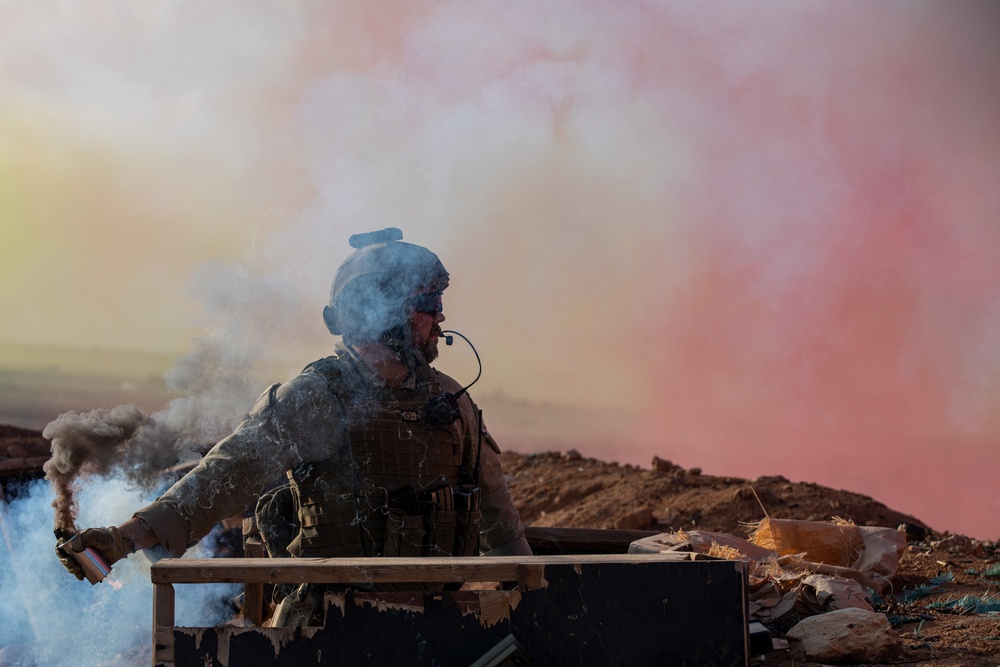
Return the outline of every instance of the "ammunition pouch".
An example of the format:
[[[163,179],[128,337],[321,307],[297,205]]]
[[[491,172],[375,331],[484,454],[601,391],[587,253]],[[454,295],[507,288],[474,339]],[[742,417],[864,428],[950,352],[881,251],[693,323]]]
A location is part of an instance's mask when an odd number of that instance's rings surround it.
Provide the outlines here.
[[[256,518],[270,556],[323,557],[373,557],[478,556],[479,532],[482,521],[479,487],[469,483],[456,486],[445,485],[419,493],[410,485],[388,492],[382,488],[367,488],[354,493],[319,494],[306,497],[295,493],[299,484],[291,475],[291,483],[276,488],[262,497],[256,509]]]
[[[455,529],[455,556],[477,556],[479,551],[479,534],[482,521],[482,514],[480,510],[457,513],[457,519]]]
[[[386,533],[382,555],[390,557],[417,557],[423,555],[425,538],[427,533],[422,516],[406,515],[399,509],[388,509],[386,523]]]
[[[427,555],[445,557],[453,555],[455,540],[455,532],[457,511],[433,509],[426,515],[427,529],[428,534]]]
[[[479,529],[482,519],[478,504],[478,486],[463,492],[464,487],[442,487],[433,491],[418,494],[410,487],[405,487],[390,494],[385,524],[385,537],[382,555],[407,557],[426,556],[471,556],[477,554]]]

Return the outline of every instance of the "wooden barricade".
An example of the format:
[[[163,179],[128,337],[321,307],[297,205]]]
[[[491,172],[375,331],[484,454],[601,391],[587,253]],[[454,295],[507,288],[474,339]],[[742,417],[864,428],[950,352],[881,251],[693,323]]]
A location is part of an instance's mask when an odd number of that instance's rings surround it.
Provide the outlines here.
[[[683,554],[631,555],[614,554],[513,557],[321,559],[165,559],[153,565],[153,665],[159,667],[327,664],[350,665],[471,665],[506,640],[514,641],[531,665],[748,665],[746,565],[740,561],[682,561]],[[245,627],[184,628],[174,626],[174,585],[218,583],[293,584],[304,582],[333,586],[325,593],[326,621],[322,627],[291,628]],[[431,582],[490,589],[440,592],[371,592],[344,589],[347,585],[418,584]],[[477,585],[472,582],[494,582],[502,586]]]

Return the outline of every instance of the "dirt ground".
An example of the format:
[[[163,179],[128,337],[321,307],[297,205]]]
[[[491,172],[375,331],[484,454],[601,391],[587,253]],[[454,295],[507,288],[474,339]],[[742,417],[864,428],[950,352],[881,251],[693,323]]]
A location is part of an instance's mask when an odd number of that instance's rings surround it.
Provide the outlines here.
[[[1000,666],[1000,544],[930,530],[920,519],[894,511],[870,497],[811,484],[792,482],[779,475],[747,480],[731,477],[716,477],[694,468],[683,469],[661,459],[654,459],[648,468],[604,462],[571,451],[528,454],[505,452],[502,457],[508,481],[526,523],[536,526],[651,530],[664,532],[699,529],[747,537],[749,526],[765,517],[810,520],[848,519],[860,525],[897,527],[901,524],[909,525],[908,540],[889,594],[874,602],[876,610],[885,613],[904,642],[905,651],[893,664],[988,667]],[[0,483],[41,476],[41,464],[47,459],[49,446],[39,433],[0,425]],[[787,666],[795,664],[786,651],[776,651],[756,659],[757,664]],[[779,637],[789,628],[777,626],[770,629]]]
[[[859,525],[896,527],[909,524],[908,544],[900,560],[891,593],[873,606],[888,616],[906,649],[893,664],[994,667],[1000,663],[1000,543],[973,540],[963,536],[932,531],[917,518],[900,513],[867,496],[806,483],[795,483],[777,475],[750,480],[712,476],[697,469],[683,469],[656,458],[647,468],[603,462],[571,452],[524,454],[506,452],[502,457],[510,486],[526,523],[541,526],[644,529],[666,532],[697,529],[747,537],[749,525],[767,517],[821,521],[837,518],[849,519]],[[757,659],[758,664],[786,666],[797,665],[785,651],[776,651]],[[788,627],[772,627],[779,638]]]

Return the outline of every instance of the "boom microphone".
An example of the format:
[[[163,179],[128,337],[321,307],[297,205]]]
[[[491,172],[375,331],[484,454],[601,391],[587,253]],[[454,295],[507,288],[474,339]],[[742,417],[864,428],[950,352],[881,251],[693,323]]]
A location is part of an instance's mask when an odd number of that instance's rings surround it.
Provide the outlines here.
[[[451,424],[459,418],[460,412],[458,405],[458,399],[473,385],[478,381],[482,373],[482,364],[476,348],[466,336],[454,330],[441,331],[441,336],[444,338],[446,345],[452,345],[455,334],[467,342],[475,355],[479,368],[476,378],[469,384],[454,393],[444,393],[431,400],[427,409],[427,414],[430,421],[437,424]]]

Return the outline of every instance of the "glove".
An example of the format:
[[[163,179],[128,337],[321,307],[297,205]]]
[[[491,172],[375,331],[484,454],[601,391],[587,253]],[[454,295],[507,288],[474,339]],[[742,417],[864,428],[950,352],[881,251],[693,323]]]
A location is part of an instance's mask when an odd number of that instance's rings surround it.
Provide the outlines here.
[[[135,550],[132,540],[124,536],[116,526],[104,528],[90,528],[79,532],[69,541],[56,546],[56,554],[63,566],[79,580],[85,579],[83,571],[78,562],[66,553],[67,549],[79,554],[88,548],[92,548],[102,556],[109,566],[126,557]]]

